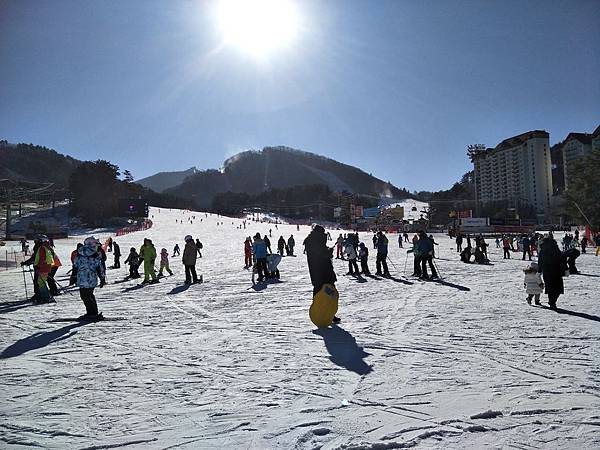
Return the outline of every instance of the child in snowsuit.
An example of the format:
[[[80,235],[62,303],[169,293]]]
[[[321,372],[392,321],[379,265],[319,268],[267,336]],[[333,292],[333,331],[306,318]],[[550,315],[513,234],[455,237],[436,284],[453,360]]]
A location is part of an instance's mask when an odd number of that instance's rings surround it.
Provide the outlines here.
[[[94,291],[98,284],[98,278],[100,278],[100,287],[102,288],[105,284],[105,270],[98,249],[98,241],[93,237],[88,237],[84,242],[83,246],[79,248],[74,265],[74,270],[76,271],[77,285],[80,289],[80,296],[86,308],[86,314],[80,318],[95,320],[102,319],[102,314],[98,312]]]
[[[371,275],[370,271],[368,267],[368,250],[364,243],[361,242],[359,245],[359,257],[361,264],[362,273],[366,275]],[[401,235],[400,238],[401,240]]]
[[[543,291],[544,285],[540,273],[538,273],[538,264],[532,261],[524,270],[524,287],[528,295],[527,300],[529,305],[535,295],[535,304],[540,306],[540,295]]]
[[[163,270],[165,270],[170,274],[168,275],[173,275],[173,273],[170,268],[169,265],[169,257],[168,252],[164,247],[163,249],[162,247],[160,257],[161,255],[160,266],[158,276],[161,277],[163,276]]]
[[[129,265],[129,278],[134,279],[141,278],[138,270],[140,263],[139,256],[135,248],[131,246],[130,253],[124,263]]]
[[[144,239],[144,243],[141,247],[139,253],[139,257],[142,262],[143,260],[144,268],[144,278],[143,283],[157,283],[159,282],[156,275],[154,267],[154,263],[157,255],[155,247],[150,239]]]

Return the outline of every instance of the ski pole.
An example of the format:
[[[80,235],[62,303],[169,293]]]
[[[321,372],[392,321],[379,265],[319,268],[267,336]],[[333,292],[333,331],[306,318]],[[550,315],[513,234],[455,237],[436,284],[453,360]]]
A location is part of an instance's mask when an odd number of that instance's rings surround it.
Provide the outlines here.
[[[443,277],[441,273],[437,264],[436,264],[434,259],[431,260],[433,266],[436,270],[439,278],[442,279],[443,279]]]
[[[394,268],[397,272],[398,270],[397,268],[389,256],[387,256],[387,259]]]
[[[404,269],[404,275],[406,278],[406,271],[408,256],[408,251],[406,254]]]
[[[24,266],[22,266],[22,272],[24,283],[26,298],[27,301],[29,299],[28,295],[26,279]]]

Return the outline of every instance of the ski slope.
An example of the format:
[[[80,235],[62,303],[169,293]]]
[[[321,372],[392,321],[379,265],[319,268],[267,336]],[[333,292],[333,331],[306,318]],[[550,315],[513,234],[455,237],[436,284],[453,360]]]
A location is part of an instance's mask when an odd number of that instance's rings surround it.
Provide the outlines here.
[[[152,208],[154,228],[118,238],[124,260],[130,246],[139,247],[146,236],[169,251],[189,233],[205,244],[197,267],[206,283],[185,288],[180,258],[170,260],[175,275],[162,279],[160,284],[141,287],[138,280],[121,282],[128,269],[108,270],[108,286],[95,292],[103,315],[127,320],[96,323],[57,323],[52,320],[85,313],[77,291],[58,297],[58,304],[37,306],[24,303],[23,273],[19,270],[0,272],[0,371],[0,448],[10,448],[301,449],[486,448],[600,448],[600,259],[588,253],[577,260],[583,275],[565,278],[566,294],[559,299],[560,313],[526,305],[521,259],[501,260],[501,251],[490,241],[491,266],[460,264],[451,239],[437,234],[438,266],[445,280],[438,284],[404,277],[405,249],[398,249],[396,235],[390,235],[390,269],[395,279],[348,278],[346,262],[334,260],[340,294],[340,326],[317,331],[307,318],[312,291],[301,243],[310,228],[306,226],[261,224],[249,222],[246,230],[237,229],[242,221],[205,214]],[[287,257],[280,263],[281,283],[252,287],[250,272],[243,269],[243,237],[273,229],[272,248],[280,235],[296,237],[298,257]],[[70,251],[85,235],[55,242],[64,264],[57,279],[64,285]],[[371,249],[371,234],[360,234]],[[193,214],[197,217],[192,226],[186,221]],[[369,265],[374,273],[374,251]]]

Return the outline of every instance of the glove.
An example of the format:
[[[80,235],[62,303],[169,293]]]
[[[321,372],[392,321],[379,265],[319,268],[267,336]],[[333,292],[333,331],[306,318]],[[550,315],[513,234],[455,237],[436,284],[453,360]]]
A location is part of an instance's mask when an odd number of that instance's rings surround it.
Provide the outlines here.
[[[102,280],[101,278],[99,287],[102,288],[106,285],[106,282],[103,278]]]

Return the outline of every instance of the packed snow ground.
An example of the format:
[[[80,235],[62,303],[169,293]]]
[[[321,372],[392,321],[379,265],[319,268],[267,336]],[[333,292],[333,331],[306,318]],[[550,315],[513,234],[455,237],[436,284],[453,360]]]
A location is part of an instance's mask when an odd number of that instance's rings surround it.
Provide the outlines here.
[[[250,223],[246,230],[237,229],[241,221],[211,215],[154,209],[154,228],[117,238],[125,258],[130,246],[139,248],[145,235],[169,251],[189,233],[205,244],[198,268],[206,283],[185,288],[180,258],[171,259],[175,275],[162,279],[159,285],[139,286],[139,280],[123,281],[127,268],[108,271],[109,285],[95,293],[104,316],[129,319],[96,323],[54,323],[53,319],[77,316],[85,312],[77,291],[58,297],[58,304],[37,306],[19,302],[25,297],[21,270],[0,271],[1,420],[0,439],[4,448],[131,448],[382,449],[421,446],[429,448],[598,448],[600,444],[600,259],[588,254],[577,260],[583,275],[565,278],[566,294],[559,299],[560,313],[526,305],[521,259],[505,260],[490,241],[491,266],[461,264],[448,236],[436,235],[442,283],[422,282],[403,276],[407,250],[398,248],[396,235],[390,235],[391,279],[356,279],[345,275],[347,263],[334,259],[340,294],[340,326],[317,331],[308,318],[312,290],[301,243],[310,228]],[[243,237],[273,228],[272,247],[280,234],[296,236],[298,257],[285,257],[280,265],[281,283],[252,288],[250,272],[243,269]],[[65,285],[70,251],[84,236],[57,241],[58,252],[66,266],[60,269],[58,280]],[[360,233],[371,249],[371,234]],[[197,215],[193,226],[186,222],[191,214]],[[374,272],[374,254],[369,265]]]

